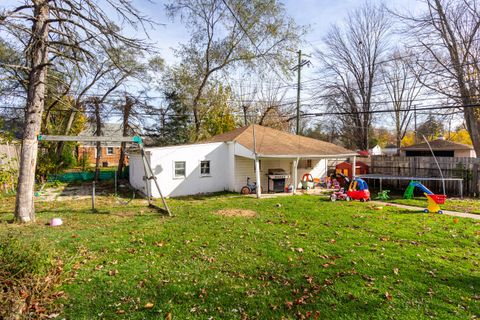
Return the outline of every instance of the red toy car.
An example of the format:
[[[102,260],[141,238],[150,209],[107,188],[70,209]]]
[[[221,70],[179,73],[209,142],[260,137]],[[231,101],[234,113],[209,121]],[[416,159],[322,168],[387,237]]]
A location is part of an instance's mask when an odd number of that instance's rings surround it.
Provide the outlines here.
[[[361,202],[370,201],[370,194],[367,183],[363,179],[355,178],[350,184],[347,192],[346,193],[342,187],[338,192],[334,192],[330,197],[331,201],[342,200],[350,201],[351,200],[360,200]]]

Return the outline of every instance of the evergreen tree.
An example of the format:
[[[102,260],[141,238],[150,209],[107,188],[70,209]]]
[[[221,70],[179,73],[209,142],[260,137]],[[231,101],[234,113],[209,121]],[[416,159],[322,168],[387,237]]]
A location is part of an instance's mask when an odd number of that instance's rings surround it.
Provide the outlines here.
[[[184,144],[190,141],[192,125],[190,116],[188,112],[188,107],[183,103],[181,98],[176,91],[168,91],[163,93],[168,106],[160,111],[160,119],[159,124],[147,130],[154,139],[155,144],[162,146]]]

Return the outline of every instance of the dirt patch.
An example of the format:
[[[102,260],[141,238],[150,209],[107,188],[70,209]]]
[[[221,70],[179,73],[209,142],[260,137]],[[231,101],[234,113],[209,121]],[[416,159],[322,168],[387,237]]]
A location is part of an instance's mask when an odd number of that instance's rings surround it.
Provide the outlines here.
[[[221,209],[223,210],[218,210],[214,212],[214,214],[231,217],[252,217],[256,216],[256,212],[251,210],[237,209]]]

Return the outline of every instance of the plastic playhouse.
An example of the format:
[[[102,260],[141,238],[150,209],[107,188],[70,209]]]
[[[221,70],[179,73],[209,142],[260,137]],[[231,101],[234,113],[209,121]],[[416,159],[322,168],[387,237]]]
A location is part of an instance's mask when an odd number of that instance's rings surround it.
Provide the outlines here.
[[[351,181],[347,191],[345,192],[344,188],[341,188],[339,191],[332,193],[330,197],[331,201],[342,200],[350,201],[351,200],[360,200],[361,202],[370,201],[370,194],[367,183],[362,179],[356,178]]]
[[[315,184],[313,176],[309,173],[305,173],[302,177],[301,181],[302,187],[302,188],[307,190],[309,189],[313,189],[315,186]]]
[[[440,194],[435,194],[421,183],[417,181],[411,181],[408,186],[404,194],[404,199],[413,199],[414,195],[414,191],[415,187],[419,188],[423,192],[427,199],[428,203],[427,208],[423,210],[426,213],[437,213],[441,214],[443,213],[439,205],[444,204],[446,199],[446,195]]]

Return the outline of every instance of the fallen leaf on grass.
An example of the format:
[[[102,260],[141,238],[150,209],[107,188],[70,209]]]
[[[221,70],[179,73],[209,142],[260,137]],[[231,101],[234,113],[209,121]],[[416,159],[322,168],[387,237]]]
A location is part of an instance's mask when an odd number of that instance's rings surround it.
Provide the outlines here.
[[[393,297],[389,292],[385,292],[385,298],[389,301],[390,301],[394,298]]]
[[[167,313],[165,317],[165,320],[171,320],[172,318],[172,313]]]
[[[154,304],[150,302],[146,303],[144,307],[147,309],[152,309],[154,306]]]
[[[289,301],[287,301],[286,300],[285,305],[289,310],[292,309],[293,305],[293,302]]]
[[[330,243],[334,244],[335,242],[336,244],[336,240],[334,239],[330,239],[329,242]]]
[[[114,269],[113,270],[109,270],[108,273],[109,276],[114,276],[118,274],[118,270]]]
[[[125,314],[125,310],[121,309],[119,310],[118,311],[117,309],[116,314]]]
[[[328,286],[329,285],[333,285],[333,281],[329,279],[325,279],[324,282],[324,284]]]
[[[300,253],[303,253],[304,251],[304,249],[302,248],[296,248],[295,250]]]
[[[399,274],[399,269],[398,268],[394,268],[393,271],[394,274],[397,275]]]

